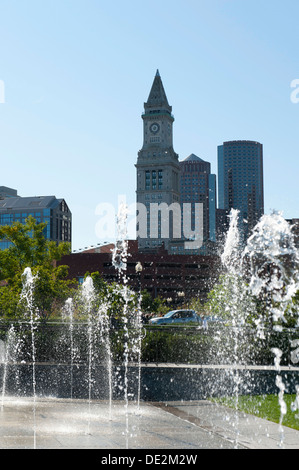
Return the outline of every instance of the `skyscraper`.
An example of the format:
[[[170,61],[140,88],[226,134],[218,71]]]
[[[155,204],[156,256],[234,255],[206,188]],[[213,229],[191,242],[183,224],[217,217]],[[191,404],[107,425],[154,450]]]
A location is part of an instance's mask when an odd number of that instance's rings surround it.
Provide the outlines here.
[[[192,154],[184,160],[180,162],[181,176],[181,204],[191,203],[191,229],[194,230],[195,226],[195,219],[197,207],[195,203],[201,203],[203,206],[203,243],[206,244],[208,240],[215,242],[216,240],[216,175],[211,174],[211,164],[195,155]]]
[[[245,240],[264,212],[264,196],[263,173],[263,145],[254,141],[230,141],[218,146],[218,206],[220,210],[225,210],[230,211],[232,208],[240,210],[240,226]]]
[[[158,69],[148,98],[144,104],[143,123],[143,146],[139,152],[136,166],[137,172],[137,189],[136,193],[137,207],[137,235],[139,250],[155,249],[164,244],[165,248],[169,249],[172,239],[177,237],[180,227],[174,227],[174,218],[179,220],[175,211],[180,203],[180,169],[178,157],[173,148],[173,126],[174,118],[172,114],[172,109],[168,101]]]

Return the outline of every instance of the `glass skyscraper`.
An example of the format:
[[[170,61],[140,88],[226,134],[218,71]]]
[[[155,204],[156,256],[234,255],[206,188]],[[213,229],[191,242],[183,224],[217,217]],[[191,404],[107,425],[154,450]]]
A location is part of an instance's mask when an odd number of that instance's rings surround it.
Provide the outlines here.
[[[254,141],[238,141],[227,141],[218,147],[218,209],[229,211],[236,208],[240,213],[240,227],[245,238],[249,237],[250,232],[264,213],[264,195],[263,172],[263,145]]]

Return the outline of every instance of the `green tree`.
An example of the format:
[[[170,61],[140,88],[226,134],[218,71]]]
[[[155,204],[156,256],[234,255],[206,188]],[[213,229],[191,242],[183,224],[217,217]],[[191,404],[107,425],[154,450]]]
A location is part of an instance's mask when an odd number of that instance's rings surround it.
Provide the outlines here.
[[[98,309],[102,304],[106,306],[108,316],[114,321],[114,320],[118,323],[122,323],[124,312],[126,308],[127,314],[132,322],[137,315],[138,301],[137,293],[136,295],[130,288],[117,283],[107,283],[102,277],[99,272],[94,272],[89,274],[92,279],[95,292],[96,303],[95,307]],[[89,275],[88,272],[85,277]]]
[[[160,297],[152,298],[152,296],[147,290],[143,290],[141,293],[141,311],[148,314],[163,315],[169,311],[170,309],[169,305],[167,304],[167,300]]]
[[[68,266],[57,266],[56,261],[60,260],[62,256],[70,253],[70,245],[64,242],[57,245],[56,243],[48,240],[45,236],[46,223],[37,223],[33,217],[29,215],[24,224],[16,222],[11,225],[0,226],[0,239],[10,242],[10,246],[6,249],[0,251],[0,316],[11,317],[22,315],[22,311],[20,303],[20,295],[22,291],[23,283],[23,273],[26,268],[30,268],[35,279],[34,284],[34,299],[35,307],[38,309],[40,318],[45,321],[54,313],[57,308],[61,306],[69,294],[71,286],[73,281],[67,280],[68,270]]]
[[[283,318],[276,321],[277,324],[286,327],[295,327],[298,322],[299,298],[299,293],[298,291],[286,306],[273,298],[273,293],[266,290],[262,291],[258,296],[252,294],[246,281],[240,276],[227,274],[220,276],[219,281],[209,293],[207,301],[205,305],[205,310],[211,314],[227,320],[229,322],[233,319],[240,322],[245,321],[247,324],[266,327],[264,328],[272,329],[274,323],[273,312],[284,309]]]
[[[90,274],[86,272],[86,276],[90,276],[92,279],[96,294],[97,309],[102,304],[106,305],[108,315],[119,323],[122,319],[124,310],[126,304],[130,322],[132,325],[137,317],[139,306],[140,294],[132,291],[129,287],[125,288],[123,285],[115,283],[109,284],[102,278],[99,272],[94,272]],[[151,294],[144,289],[141,293],[141,301],[140,306],[142,314],[148,314],[163,315],[169,311],[169,307],[166,300],[160,297],[152,298]]]
[[[256,302],[252,295],[249,294],[248,287],[242,278],[243,277],[227,274],[220,276],[219,281],[209,293],[207,301],[204,307],[206,312],[212,315],[226,320],[229,322],[236,322],[240,324],[244,321],[249,322],[253,319],[256,314]]]

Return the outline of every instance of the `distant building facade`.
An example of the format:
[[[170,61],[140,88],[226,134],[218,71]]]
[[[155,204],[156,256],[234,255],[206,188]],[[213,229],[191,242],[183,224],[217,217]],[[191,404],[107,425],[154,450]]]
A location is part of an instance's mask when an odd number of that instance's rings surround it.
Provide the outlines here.
[[[299,249],[299,220],[298,218],[295,218],[291,219],[287,219],[287,221],[290,225],[294,238],[294,242],[297,248]]]
[[[240,212],[240,227],[245,239],[246,239],[260,218],[264,213],[264,194],[263,171],[263,145],[254,141],[242,141],[238,140],[225,142],[218,147],[218,209],[225,210],[238,209]]]
[[[26,197],[21,197],[16,195],[16,191],[6,187],[4,192],[0,186],[0,225],[11,225],[15,222],[25,223],[26,218],[30,215],[33,216],[38,223],[43,222],[47,223],[44,234],[47,239],[58,243],[63,242],[67,242],[71,243],[72,237],[72,215],[70,210],[64,199],[58,199],[54,196]],[[9,244],[6,240],[0,240],[0,249],[8,248]]]
[[[222,247],[225,241],[227,233],[228,232],[230,219],[229,218],[230,211],[227,209],[221,209],[217,208],[216,211],[216,236],[217,246]]]

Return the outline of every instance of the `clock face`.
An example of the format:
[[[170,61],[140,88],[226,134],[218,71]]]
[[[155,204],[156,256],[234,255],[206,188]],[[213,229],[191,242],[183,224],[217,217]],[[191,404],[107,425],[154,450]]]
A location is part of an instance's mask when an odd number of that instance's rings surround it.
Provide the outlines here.
[[[158,123],[153,123],[152,125],[151,123],[150,130],[153,134],[155,134],[159,131],[160,127]]]

